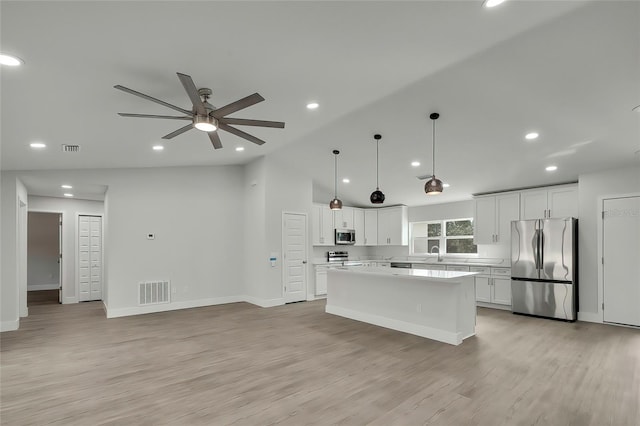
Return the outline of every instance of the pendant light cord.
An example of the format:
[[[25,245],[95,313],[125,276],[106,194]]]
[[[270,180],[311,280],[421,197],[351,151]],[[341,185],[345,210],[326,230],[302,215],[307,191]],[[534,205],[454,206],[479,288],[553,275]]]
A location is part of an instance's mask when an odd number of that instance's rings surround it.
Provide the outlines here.
[[[436,132],[435,128],[436,124],[435,125],[435,120],[431,120],[433,121],[432,136],[433,143],[432,152],[432,176],[436,177],[435,176],[435,138]]]
[[[334,154],[334,170],[335,174],[334,185],[334,198],[337,199],[337,154]]]
[[[375,142],[377,142],[376,153],[376,190],[379,190],[379,139]]]

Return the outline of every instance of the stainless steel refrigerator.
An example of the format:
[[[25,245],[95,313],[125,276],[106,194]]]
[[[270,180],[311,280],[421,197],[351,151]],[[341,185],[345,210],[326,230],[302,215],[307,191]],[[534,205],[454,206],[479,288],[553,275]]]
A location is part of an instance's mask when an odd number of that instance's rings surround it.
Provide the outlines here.
[[[578,296],[577,269],[577,219],[573,218],[547,219],[516,221],[511,222],[511,266],[512,312],[571,321],[576,320]]]

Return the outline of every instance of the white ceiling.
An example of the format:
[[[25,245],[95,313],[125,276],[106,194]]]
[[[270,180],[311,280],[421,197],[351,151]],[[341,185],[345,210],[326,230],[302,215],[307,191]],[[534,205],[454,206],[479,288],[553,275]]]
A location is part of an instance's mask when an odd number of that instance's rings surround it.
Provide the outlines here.
[[[339,196],[348,204],[369,205],[368,196],[375,188],[375,133],[381,133],[380,184],[389,204],[417,205],[464,199],[475,193],[577,180],[580,173],[639,164],[640,114],[631,111],[640,101],[640,1],[511,1],[493,10],[483,9],[480,1],[370,2],[301,1],[297,2],[146,2],[0,2],[0,51],[22,57],[26,64],[18,69],[1,69],[1,164],[3,170],[78,169],[243,164],[267,153],[313,177],[316,201],[329,197],[333,188],[333,148],[340,148],[339,173],[352,181],[339,186]],[[117,83],[190,110],[190,103],[175,73],[191,74],[197,86],[214,89],[212,103],[219,107],[257,91],[267,100],[237,113],[236,117],[286,121],[286,129],[242,128],[268,142],[259,147],[222,131],[223,150],[214,150],[206,136],[195,129],[166,142],[159,138],[183,125],[183,121],[119,118],[117,112],[173,115],[173,111],[112,88]],[[437,126],[436,172],[450,187],[440,196],[426,198],[416,175],[431,173],[431,131],[430,112],[442,113]],[[25,183],[31,192],[60,194],[58,182],[26,177]],[[81,153],[60,152],[60,144],[81,144]],[[542,135],[536,142],[524,141],[524,134],[534,129]],[[37,153],[27,146],[37,139],[49,145]],[[317,99],[321,107],[309,112],[304,104]],[[153,153],[151,146],[162,141],[167,149]],[[82,188],[88,199],[99,188]],[[552,163],[559,170],[550,174],[543,169]],[[420,160],[423,165],[415,170],[408,163]],[[247,149],[239,154],[234,148],[241,145]]]

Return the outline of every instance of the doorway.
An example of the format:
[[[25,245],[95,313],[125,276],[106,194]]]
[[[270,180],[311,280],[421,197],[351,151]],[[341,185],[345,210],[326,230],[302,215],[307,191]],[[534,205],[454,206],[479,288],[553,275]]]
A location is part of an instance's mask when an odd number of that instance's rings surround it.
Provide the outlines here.
[[[283,293],[285,303],[289,303],[303,301],[307,299],[307,216],[303,213],[283,213],[282,243],[283,247]]]
[[[30,211],[28,215],[27,240],[27,306],[62,303],[62,214],[54,212],[38,212]]]

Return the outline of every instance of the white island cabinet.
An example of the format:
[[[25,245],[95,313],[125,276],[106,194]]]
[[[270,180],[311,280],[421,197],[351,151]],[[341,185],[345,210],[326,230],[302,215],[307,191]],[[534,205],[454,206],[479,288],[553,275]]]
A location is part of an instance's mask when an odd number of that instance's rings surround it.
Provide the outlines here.
[[[344,267],[328,270],[328,282],[326,312],[332,314],[459,346],[465,338],[475,335],[476,307],[473,272],[448,271],[415,269],[401,269],[370,267]]]

